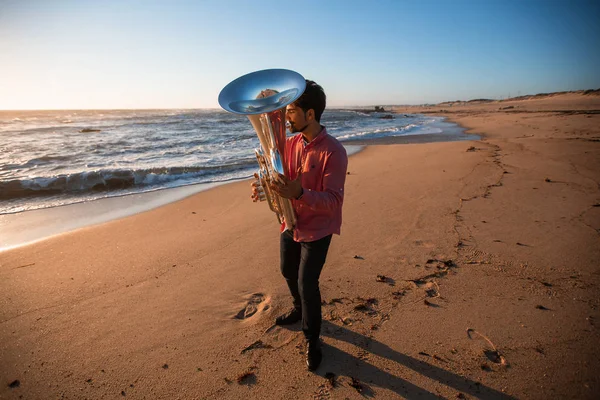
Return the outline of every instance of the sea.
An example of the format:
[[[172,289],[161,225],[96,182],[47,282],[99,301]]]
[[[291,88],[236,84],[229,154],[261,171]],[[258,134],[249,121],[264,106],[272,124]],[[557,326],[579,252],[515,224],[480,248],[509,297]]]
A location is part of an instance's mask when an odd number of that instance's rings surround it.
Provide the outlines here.
[[[248,178],[258,169],[254,151],[260,145],[257,136],[246,117],[215,109],[179,110],[122,110],[0,111],[0,214],[8,214],[91,201],[103,198],[122,196],[198,184],[219,183]],[[415,114],[393,114],[386,112],[374,112],[366,109],[327,109],[320,120],[330,133],[349,149],[383,139],[420,135],[443,136],[447,132],[449,140],[456,140],[456,126],[445,121],[440,117]]]

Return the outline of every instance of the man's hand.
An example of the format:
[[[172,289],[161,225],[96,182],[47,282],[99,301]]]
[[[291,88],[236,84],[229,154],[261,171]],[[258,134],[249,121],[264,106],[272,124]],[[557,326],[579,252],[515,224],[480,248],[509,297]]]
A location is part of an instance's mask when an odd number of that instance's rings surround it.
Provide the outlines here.
[[[251,197],[254,203],[255,202],[256,202],[264,200],[265,195],[264,194],[264,190],[260,182],[259,177],[257,173],[254,173],[254,177],[257,179],[251,183],[251,190],[252,192]]]
[[[277,175],[277,179],[271,182],[270,188],[274,191],[279,195],[284,198],[291,199],[297,199],[303,192],[301,181],[302,175],[300,170],[297,177],[295,180],[291,180],[286,177],[282,175]]]

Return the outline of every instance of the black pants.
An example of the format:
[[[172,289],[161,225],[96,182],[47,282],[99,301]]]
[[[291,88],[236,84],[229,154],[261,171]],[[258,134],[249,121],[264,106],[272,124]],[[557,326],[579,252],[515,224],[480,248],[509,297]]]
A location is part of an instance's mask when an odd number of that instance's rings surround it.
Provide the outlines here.
[[[282,274],[286,280],[292,296],[294,307],[302,310],[302,329],[307,340],[315,340],[319,338],[322,318],[321,313],[321,299],[319,285],[319,277],[325,262],[332,235],[327,236],[321,239],[311,242],[294,242],[292,233],[288,230],[281,234],[280,243],[280,266]]]

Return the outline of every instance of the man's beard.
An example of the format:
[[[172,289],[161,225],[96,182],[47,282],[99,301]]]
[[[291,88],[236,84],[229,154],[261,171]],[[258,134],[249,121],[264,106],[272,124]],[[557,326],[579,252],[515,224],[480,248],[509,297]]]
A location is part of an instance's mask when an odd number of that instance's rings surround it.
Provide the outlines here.
[[[289,129],[291,133],[299,133],[304,131],[308,125],[309,124],[304,125],[301,129],[298,129],[295,124],[290,123],[289,125]]]

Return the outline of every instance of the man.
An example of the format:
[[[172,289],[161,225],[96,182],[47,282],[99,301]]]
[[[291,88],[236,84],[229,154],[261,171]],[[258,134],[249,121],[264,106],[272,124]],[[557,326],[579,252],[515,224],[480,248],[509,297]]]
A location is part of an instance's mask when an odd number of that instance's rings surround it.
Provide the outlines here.
[[[286,139],[285,159],[290,176],[272,183],[271,188],[282,197],[290,199],[297,217],[297,222],[293,231],[285,230],[285,224],[282,224],[280,242],[281,271],[287,283],[293,299],[293,308],[276,319],[276,325],[287,325],[302,321],[302,329],[307,341],[306,363],[309,370],[313,371],[319,366],[322,356],[319,337],[321,325],[321,299],[319,287],[319,277],[325,262],[331,239],[333,234],[339,234],[342,220],[342,207],[347,166],[347,155],[343,146],[334,138],[327,134],[326,128],[319,123],[326,104],[326,96],[321,86],[307,79],[305,90],[300,98],[286,107],[286,117],[291,133],[300,133]],[[259,200],[258,183],[254,182],[252,186],[254,202]]]

